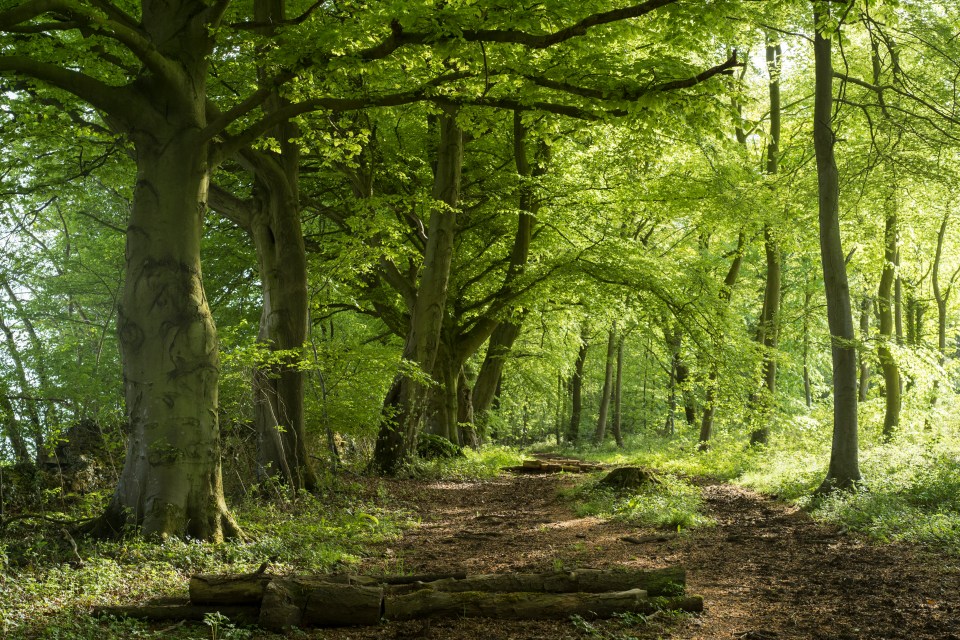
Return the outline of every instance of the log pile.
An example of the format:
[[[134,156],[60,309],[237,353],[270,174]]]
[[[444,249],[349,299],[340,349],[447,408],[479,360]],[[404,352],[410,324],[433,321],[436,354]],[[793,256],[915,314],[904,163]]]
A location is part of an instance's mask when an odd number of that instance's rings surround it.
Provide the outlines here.
[[[659,609],[702,611],[702,597],[684,595],[685,572],[679,567],[648,571],[583,569],[569,572],[468,575],[391,576],[383,577],[331,575],[276,577],[263,572],[234,576],[192,576],[189,602],[156,603],[138,607],[100,607],[95,613],[163,620],[202,620],[206,614],[218,612],[238,623],[254,624],[278,632],[293,627],[327,627],[377,624],[381,622],[433,618],[491,617],[511,620],[560,619],[573,615],[604,618],[621,612],[650,613]]]
[[[591,463],[575,459],[557,458],[551,458],[547,459],[530,459],[524,460],[521,466],[517,466],[505,467],[504,470],[516,473],[535,474],[542,474],[566,472],[569,473],[582,473],[595,471],[603,469],[603,465],[596,463]]]

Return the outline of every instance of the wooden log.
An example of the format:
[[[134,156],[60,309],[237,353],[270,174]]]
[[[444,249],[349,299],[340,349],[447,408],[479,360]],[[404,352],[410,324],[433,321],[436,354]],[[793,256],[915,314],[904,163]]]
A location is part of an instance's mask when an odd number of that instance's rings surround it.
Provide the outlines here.
[[[702,611],[702,600],[698,597],[666,598],[650,599],[642,589],[634,589],[626,591],[590,594],[586,593],[541,593],[519,592],[512,593],[452,592],[425,590],[403,595],[386,595],[384,605],[384,617],[388,622],[426,618],[443,618],[484,617],[513,620],[548,619],[563,619],[575,614],[591,618],[607,618],[619,613],[630,612],[648,614],[660,609],[678,609],[688,611]]]
[[[193,621],[203,621],[206,615],[218,612],[225,616],[232,622],[238,624],[257,624],[259,616],[259,607],[255,605],[197,605],[185,604],[152,604],[128,606],[107,606],[95,607],[92,612],[94,616],[104,616],[108,615],[164,622],[188,620]]]
[[[381,621],[384,596],[383,587],[359,586],[347,586],[328,583],[314,583],[309,586],[301,585],[306,594],[306,601],[303,612],[302,625],[307,626],[329,627],[336,626],[370,625],[377,624]]]
[[[379,623],[382,614],[383,588],[379,586],[366,586],[347,584],[343,582],[331,582],[315,577],[296,577],[287,579],[276,579],[268,585],[260,610],[259,626],[274,631],[284,631],[292,627],[329,627],[363,625],[371,625]]]
[[[262,573],[237,575],[195,575],[191,577],[189,585],[190,602],[197,605],[210,604],[257,604],[264,598],[264,590],[273,577]]]
[[[683,593],[685,585],[685,571],[681,568],[673,567],[664,569],[648,570],[615,570],[581,569],[576,571],[535,574],[514,573],[475,575],[460,579],[447,579],[412,585],[389,585],[385,588],[388,594],[401,594],[423,589],[450,592],[522,592],[565,593],[576,592],[597,593],[613,591],[619,592],[637,589],[645,590],[650,596],[673,596]]]
[[[278,632],[282,632],[294,627],[302,626],[303,611],[306,599],[301,589],[295,582],[281,579],[274,579],[266,586],[263,599],[259,609],[258,625],[265,629]]]

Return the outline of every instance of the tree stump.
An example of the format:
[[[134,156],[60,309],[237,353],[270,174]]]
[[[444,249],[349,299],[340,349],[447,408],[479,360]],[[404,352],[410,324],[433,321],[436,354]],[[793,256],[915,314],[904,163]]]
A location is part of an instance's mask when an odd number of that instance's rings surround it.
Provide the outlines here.
[[[646,488],[661,484],[661,482],[651,470],[640,467],[620,467],[610,471],[606,476],[599,481],[600,485],[620,490],[634,490]]]

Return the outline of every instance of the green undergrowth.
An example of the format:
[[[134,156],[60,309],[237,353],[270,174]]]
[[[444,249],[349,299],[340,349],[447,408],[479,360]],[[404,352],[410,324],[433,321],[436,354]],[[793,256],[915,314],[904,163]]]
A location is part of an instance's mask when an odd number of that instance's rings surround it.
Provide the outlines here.
[[[681,530],[713,524],[711,520],[703,514],[703,500],[699,489],[683,478],[669,474],[658,475],[658,483],[648,483],[639,489],[617,490],[600,485],[597,479],[588,481],[564,492],[565,496],[574,501],[577,516],[595,516],[624,521],[643,526]]]
[[[270,571],[315,573],[343,570],[360,562],[370,544],[396,539],[403,528],[414,524],[411,514],[388,507],[384,494],[371,498],[359,483],[337,480],[329,482],[320,495],[267,501],[250,496],[234,507],[234,514],[250,540],[211,544],[188,540],[169,539],[161,543],[146,542],[131,535],[116,541],[98,541],[75,537],[79,561],[61,527],[38,521],[13,521],[0,538],[0,637],[12,640],[39,638],[80,640],[90,638],[211,638],[210,626],[184,625],[165,629],[128,620],[95,620],[88,615],[91,606],[136,604],[152,598],[185,596],[189,576],[195,573],[242,573],[254,570],[263,562],[270,562]],[[249,638],[251,633],[218,625],[218,637]],[[76,517],[75,513],[62,513],[59,517]]]
[[[396,540],[404,528],[416,525],[416,516],[392,506],[386,490],[374,480],[345,475],[324,480],[321,493],[289,499],[277,488],[265,483],[231,508],[249,540],[214,544],[173,539],[158,543],[144,541],[131,534],[117,541],[100,541],[68,536],[61,526],[41,520],[12,521],[0,535],[0,638],[15,640],[42,638],[69,640],[139,638],[241,638],[268,637],[261,632],[235,628],[222,621],[208,620],[206,624],[150,625],[127,619],[96,620],[90,616],[91,606],[130,605],[161,597],[185,597],[189,576],[196,573],[242,573],[256,570],[262,562],[269,562],[271,573],[317,573],[363,569],[359,566],[371,545]],[[488,446],[478,452],[466,450],[462,457],[415,462],[407,468],[412,477],[420,479],[480,480],[496,476],[502,467],[519,464],[521,457],[516,449]],[[54,518],[77,519],[96,514],[109,492],[71,497],[66,501],[51,493],[34,509]],[[71,539],[78,547],[74,554]]]
[[[499,474],[503,467],[519,465],[522,461],[521,453],[514,448],[488,445],[477,451],[464,447],[461,456],[428,460],[420,459],[410,464],[408,468],[413,477],[423,479],[478,480],[493,478]]]
[[[919,543],[960,556],[960,427],[947,412],[934,418],[904,406],[903,428],[887,443],[881,438],[882,406],[873,401],[860,408],[860,465],[863,481],[855,492],[841,492],[816,500],[812,496],[825,477],[830,456],[832,416],[827,406],[817,407],[810,413],[783,419],[775,426],[769,445],[751,448],[747,431],[732,429],[722,431],[706,452],[698,451],[696,436],[692,429],[669,438],[653,435],[633,437],[622,450],[610,445],[580,449],[540,447],[607,463],[640,465],[683,477],[705,477],[739,484],[798,505],[810,512],[814,518],[867,536],[879,542],[901,541]],[[607,502],[629,512],[629,501],[621,498]],[[600,511],[615,513],[609,506]]]

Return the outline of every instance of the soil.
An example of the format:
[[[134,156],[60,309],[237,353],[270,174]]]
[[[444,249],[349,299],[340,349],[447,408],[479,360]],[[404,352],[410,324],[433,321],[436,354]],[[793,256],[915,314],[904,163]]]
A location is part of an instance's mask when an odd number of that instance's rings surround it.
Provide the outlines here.
[[[736,486],[708,481],[701,482],[708,513],[717,524],[677,535],[624,523],[574,515],[572,504],[558,493],[583,479],[566,475],[512,475],[481,482],[384,482],[392,500],[419,514],[423,524],[406,532],[401,541],[374,550],[363,569],[365,573],[431,573],[464,570],[469,573],[553,571],[558,568],[595,567],[599,568],[684,566],[688,573],[687,593],[704,596],[705,610],[699,615],[658,613],[645,619],[636,616],[610,621],[551,621],[519,622],[479,619],[384,624],[378,627],[318,631],[313,637],[348,639],[376,638],[458,640],[597,638],[610,640],[667,638],[686,639],[960,640],[960,559],[904,544],[879,545],[816,522],[796,508]]]

